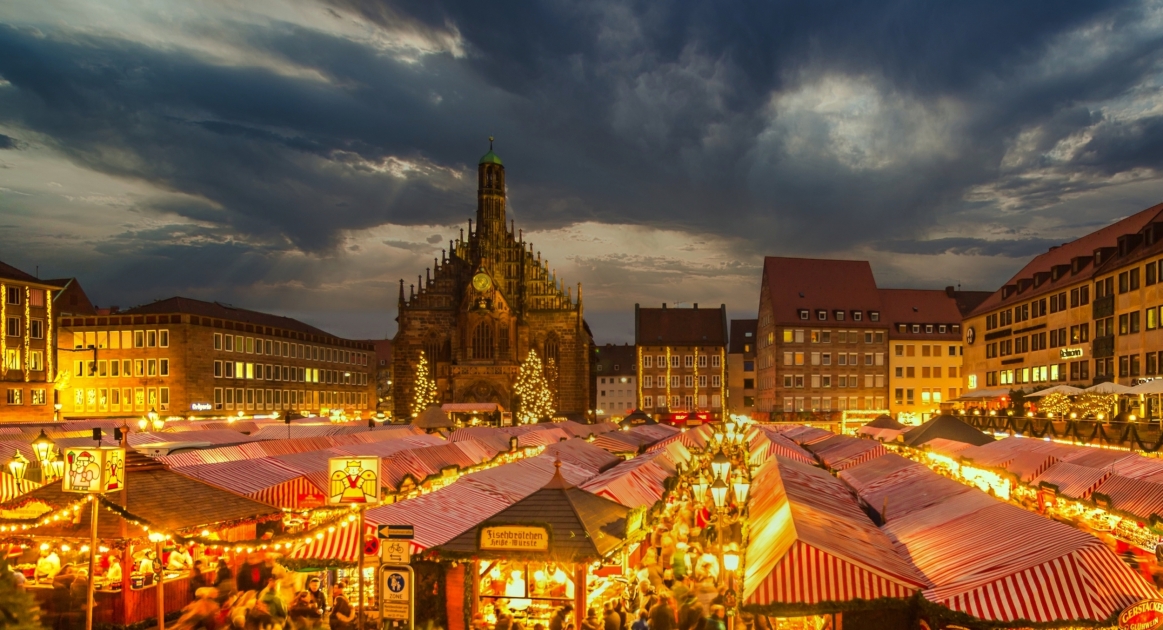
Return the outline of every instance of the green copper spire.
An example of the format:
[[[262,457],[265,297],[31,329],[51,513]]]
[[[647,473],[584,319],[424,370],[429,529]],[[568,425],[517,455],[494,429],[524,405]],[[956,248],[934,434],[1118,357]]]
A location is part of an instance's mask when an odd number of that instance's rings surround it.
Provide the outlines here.
[[[503,165],[501,159],[493,151],[493,142],[494,138],[489,136],[490,148],[488,152],[480,159],[479,164],[484,164],[491,163],[499,165]]]

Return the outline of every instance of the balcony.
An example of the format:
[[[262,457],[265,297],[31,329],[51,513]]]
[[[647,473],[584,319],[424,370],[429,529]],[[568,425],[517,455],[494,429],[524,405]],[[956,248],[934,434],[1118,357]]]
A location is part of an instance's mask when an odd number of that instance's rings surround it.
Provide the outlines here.
[[[1110,295],[1102,298],[1096,298],[1092,304],[1092,319],[1098,319],[1113,316],[1114,312],[1114,295]]]
[[[1092,353],[1095,358],[1102,358],[1114,356],[1115,344],[1115,338],[1112,334],[1111,336],[1098,337],[1093,340],[1092,345]]]

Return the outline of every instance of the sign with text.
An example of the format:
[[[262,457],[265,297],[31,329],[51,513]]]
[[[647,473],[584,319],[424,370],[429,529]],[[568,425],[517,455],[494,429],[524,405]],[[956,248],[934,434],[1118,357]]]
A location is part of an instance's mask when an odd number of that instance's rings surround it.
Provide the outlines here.
[[[380,574],[381,616],[384,621],[390,623],[390,627],[412,627],[412,611],[414,576],[412,568],[408,566],[384,565]]]
[[[410,542],[399,540],[387,540],[380,545],[381,558],[381,562],[385,564],[409,564],[411,559],[410,554]]]
[[[377,504],[380,500],[380,458],[375,456],[347,456],[330,458],[328,472],[329,485],[327,503],[331,505],[342,505]]]
[[[65,448],[63,456],[65,467],[62,489],[66,492],[98,494],[122,489],[125,482],[125,449],[120,447],[103,447],[75,447]]]
[[[1148,599],[1139,602],[1129,607],[1120,614],[1117,626],[1119,630],[1154,630],[1163,627],[1163,601]]]
[[[1074,359],[1084,357],[1084,351],[1082,347],[1069,347],[1060,349],[1060,359]]]
[[[481,526],[479,550],[508,551],[547,551],[549,547],[549,533],[546,527],[518,525]]]
[[[410,525],[379,525],[377,529],[378,537],[382,539],[399,540],[411,540],[415,537],[414,526]]]

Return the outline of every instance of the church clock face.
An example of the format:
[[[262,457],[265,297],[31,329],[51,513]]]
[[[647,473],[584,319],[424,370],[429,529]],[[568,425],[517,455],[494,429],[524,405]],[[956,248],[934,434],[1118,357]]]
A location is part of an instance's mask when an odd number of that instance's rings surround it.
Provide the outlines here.
[[[485,273],[481,272],[476,274],[472,279],[472,285],[477,292],[486,292],[492,285],[491,278]]]

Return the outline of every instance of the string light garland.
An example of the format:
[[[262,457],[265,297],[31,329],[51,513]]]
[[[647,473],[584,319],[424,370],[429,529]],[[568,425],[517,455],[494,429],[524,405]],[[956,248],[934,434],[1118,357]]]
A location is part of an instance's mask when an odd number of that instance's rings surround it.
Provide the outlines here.
[[[1052,393],[1043,397],[1038,404],[1038,409],[1045,413],[1050,413],[1056,416],[1065,416],[1071,412],[1071,403],[1068,397],[1060,393]]]
[[[438,395],[436,383],[430,374],[429,365],[425,352],[421,350],[415,374],[415,382],[413,388],[412,416],[417,417],[432,405],[438,403]]]
[[[518,379],[514,387],[514,392],[520,396],[520,410],[517,414],[521,424],[529,424],[536,423],[540,418],[553,416],[555,412],[552,402],[552,394],[545,376],[542,362],[534,349],[530,349],[529,353],[520,368]]]
[[[6,330],[0,332],[0,350],[0,376],[6,375],[8,371],[8,363],[6,341]],[[6,326],[7,318],[7,284],[0,282],[0,325]]]
[[[31,357],[31,288],[25,285],[24,296],[24,301],[23,352],[23,380],[28,383],[30,379]]]
[[[1111,394],[1086,393],[1079,395],[1074,398],[1074,404],[1071,410],[1074,413],[1080,418],[1097,418],[1101,415],[1105,416],[1109,416],[1112,409],[1117,401],[1117,395]]]
[[[50,290],[44,289],[45,299],[46,317],[45,355],[46,363],[46,382],[52,382],[55,380],[54,373],[54,357],[55,353],[53,350],[53,322],[52,301],[53,297]]]

